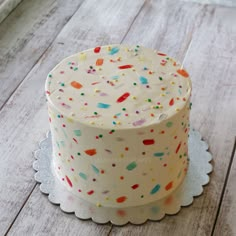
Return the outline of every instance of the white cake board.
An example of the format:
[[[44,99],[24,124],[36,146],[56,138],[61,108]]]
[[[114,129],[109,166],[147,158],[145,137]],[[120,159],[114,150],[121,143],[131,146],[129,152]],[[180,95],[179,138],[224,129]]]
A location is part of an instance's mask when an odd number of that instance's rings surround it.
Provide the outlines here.
[[[75,213],[76,216],[81,219],[92,219],[94,222],[103,224],[110,222],[116,225],[123,225],[129,222],[135,224],[141,224],[149,220],[161,220],[166,214],[171,215],[178,213],[182,206],[189,206],[193,201],[194,197],[201,195],[203,192],[203,186],[209,182],[209,178],[208,174],[212,171],[212,166],[209,162],[213,159],[211,155],[208,151],[208,147],[207,143],[203,141],[199,132],[192,130],[191,129],[189,137],[189,159],[190,159],[188,172],[183,182],[175,191],[165,198],[146,205],[124,208],[99,207],[84,200],[76,196],[67,190],[59,181],[56,177],[52,167],[52,148],[50,131],[48,134],[47,138],[40,142],[39,145],[40,149],[34,152],[36,160],[33,164],[33,168],[38,172],[35,175],[35,180],[40,183],[40,191],[49,195],[48,198],[51,203],[60,205],[61,210],[68,213]]]

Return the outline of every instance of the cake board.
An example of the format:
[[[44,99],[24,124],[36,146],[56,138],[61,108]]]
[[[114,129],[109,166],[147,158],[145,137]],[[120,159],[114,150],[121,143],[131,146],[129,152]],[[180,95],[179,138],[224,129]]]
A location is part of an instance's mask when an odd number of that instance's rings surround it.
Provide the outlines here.
[[[189,133],[189,167],[186,176],[181,184],[174,192],[162,199],[145,205],[124,208],[106,207],[90,203],[80,198],[67,190],[66,187],[61,184],[57,178],[52,167],[52,152],[51,135],[48,131],[47,138],[39,143],[39,149],[34,152],[34,156],[36,160],[33,164],[33,168],[35,169],[35,180],[40,183],[40,188],[41,192],[48,195],[48,198],[51,203],[59,205],[62,211],[69,213],[74,213],[77,218],[84,220],[92,219],[95,223],[104,224],[110,222],[115,225],[124,225],[128,223],[137,224],[144,224],[147,220],[158,221],[163,219],[165,215],[172,215],[176,214],[180,211],[182,206],[187,206],[191,205],[195,197],[200,196],[203,192],[203,186],[210,182],[209,173],[212,173],[212,166],[209,162],[212,160],[212,156],[208,151],[208,144],[202,140],[201,134],[197,131],[191,129]]]

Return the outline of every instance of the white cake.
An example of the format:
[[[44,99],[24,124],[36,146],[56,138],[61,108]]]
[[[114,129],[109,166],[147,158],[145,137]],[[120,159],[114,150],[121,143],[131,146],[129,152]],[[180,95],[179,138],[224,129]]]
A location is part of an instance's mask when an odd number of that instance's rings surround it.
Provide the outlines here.
[[[48,76],[46,83],[46,90],[53,148],[53,167],[58,178],[67,189],[76,195],[98,206],[121,207],[133,206],[146,204],[165,197],[177,188],[185,177],[188,165],[188,140],[191,82],[187,72],[173,59],[162,53],[139,46],[115,45],[98,47],[81,52],[66,58],[53,69]]]

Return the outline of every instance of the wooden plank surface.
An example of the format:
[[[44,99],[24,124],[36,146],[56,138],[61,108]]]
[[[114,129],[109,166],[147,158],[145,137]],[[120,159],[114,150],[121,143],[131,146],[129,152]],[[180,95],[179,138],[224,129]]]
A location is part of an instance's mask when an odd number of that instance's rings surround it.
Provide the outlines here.
[[[214,159],[213,163],[214,167],[214,171],[211,175],[211,183],[205,188],[203,196],[195,199],[193,205],[187,208],[183,208],[177,216],[167,216],[162,222],[148,222],[140,227],[129,225],[123,228],[117,227],[113,227],[110,235],[211,235],[220,201],[222,191],[227,172],[234,141],[236,113],[236,96],[235,98],[236,85],[233,79],[236,73],[236,25],[229,22],[236,22],[236,10],[227,8],[212,6],[204,6],[202,10],[203,17],[191,36],[192,40],[187,51],[184,60],[184,64],[192,76],[193,86],[193,97],[192,95],[193,108],[191,112],[191,123],[194,128],[200,131],[204,138],[209,144]],[[172,29],[169,33],[164,34],[159,45],[161,50],[173,52],[169,45],[174,45],[171,37],[177,30],[181,29],[185,32],[186,27],[183,23],[182,27],[177,26],[176,30]],[[178,14],[170,8],[173,15],[177,14],[180,20],[182,15],[188,17],[187,13],[194,13],[194,8],[199,5],[185,5],[186,12],[181,13],[182,9],[179,9]],[[135,34],[135,22],[130,32],[132,31],[131,42]],[[175,47],[182,48],[182,46],[177,37]],[[181,56],[182,52],[174,49],[173,54]],[[224,231],[222,230],[219,235],[224,235]],[[187,6],[193,10],[187,10]],[[171,22],[171,18],[165,17]],[[130,38],[128,33],[127,38]]]
[[[61,0],[39,0],[29,1],[25,0],[20,4],[0,26],[0,79],[1,83],[0,90],[0,109],[6,101],[11,95],[29,72],[40,57],[45,51],[70,18],[77,10],[83,0],[74,1],[72,0],[65,1]]]
[[[8,235],[135,235],[211,235],[212,232],[218,235],[234,233],[233,222],[236,210],[232,206],[236,199],[233,186],[236,171],[234,162],[230,172],[228,172],[236,129],[235,123],[236,117],[235,75],[236,69],[236,25],[231,23],[236,21],[236,8],[228,8],[173,1],[156,0],[140,1],[116,1],[101,0],[96,6],[94,0],[86,0],[56,38],[52,45],[48,48],[40,59],[40,53],[31,66],[30,71],[0,112],[0,153],[2,157],[0,167],[0,191],[0,210],[0,233],[4,234],[9,229]],[[191,117],[191,122],[194,128],[198,129],[209,144],[214,160],[214,171],[211,175],[211,182],[205,189],[203,196],[196,198],[192,206],[185,208],[176,216],[168,216],[160,222],[148,222],[141,226],[128,225],[123,227],[117,227],[109,225],[97,225],[90,221],[79,221],[72,215],[68,215],[60,211],[59,207],[50,204],[45,196],[41,194],[33,179],[34,172],[32,168],[33,158],[31,152],[37,148],[37,144],[49,128],[48,123],[44,92],[44,83],[47,74],[53,66],[65,57],[84,49],[102,44],[119,43],[140,44],[164,51],[182,61],[192,76],[193,84],[193,107]],[[223,201],[222,210],[215,225],[218,209],[220,205],[227,173],[230,173],[226,195]],[[9,66],[19,59],[19,55],[8,60]],[[228,224],[232,224],[230,230],[224,231]],[[15,65],[16,73],[22,69]],[[17,20],[13,19],[11,24],[15,25]],[[25,56],[30,55],[25,51]]]
[[[219,236],[223,235],[228,236],[236,235],[236,227],[235,223],[236,213],[236,184],[235,186],[236,178],[236,154],[235,150],[236,144],[236,138],[235,141],[235,146],[233,151],[232,152],[232,165],[229,171],[229,178],[226,187],[225,192],[225,196],[224,194],[219,214],[219,216],[217,219],[215,228],[214,232],[214,236]],[[235,100],[236,102],[236,98],[235,96]]]
[[[44,89],[45,80],[48,73],[60,60],[69,55],[95,45],[120,42],[128,30],[134,19],[144,4],[143,0],[132,2],[124,0],[112,2],[108,0],[101,1],[99,5],[95,6],[95,0],[89,0],[84,2],[58,36],[51,47],[45,53],[30,72],[25,79],[0,112],[0,141],[1,145],[0,152],[1,159],[0,172],[0,187],[5,190],[0,192],[0,232],[3,233],[7,231],[17,214],[21,209],[35,185],[34,177],[34,172],[32,168],[33,159],[32,152],[37,149],[38,142],[44,135],[49,128]],[[34,210],[28,212],[28,208],[24,208],[11,229],[12,235],[27,235],[28,231],[28,221],[26,215],[30,214],[30,217],[34,218],[37,224],[46,225],[48,220],[45,216],[41,222],[37,221],[39,210],[48,208],[49,201],[43,201],[43,205],[33,205]],[[53,210],[58,209],[52,206],[50,216],[52,222],[57,221],[57,215],[55,215]],[[82,223],[79,220],[73,230],[77,229],[80,233]],[[100,232],[95,224],[91,224],[95,233],[99,234]],[[41,228],[39,225],[35,230],[35,234],[40,233]],[[25,226],[19,229],[18,225]],[[33,193],[32,197],[37,196]],[[42,198],[43,195],[38,192]]]

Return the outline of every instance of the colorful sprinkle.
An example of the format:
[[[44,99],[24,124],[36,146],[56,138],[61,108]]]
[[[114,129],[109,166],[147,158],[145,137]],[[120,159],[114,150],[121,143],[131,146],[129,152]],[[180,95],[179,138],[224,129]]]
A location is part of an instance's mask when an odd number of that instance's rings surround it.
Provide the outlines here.
[[[99,170],[96,166],[92,165],[91,165],[93,169],[93,171],[97,174],[99,174],[100,171]]]
[[[170,122],[170,121],[166,123],[166,127],[170,128],[171,126],[172,128],[173,122]]]
[[[87,192],[88,195],[92,195],[94,192],[95,191],[91,190]]]
[[[177,154],[181,146],[181,142],[180,142],[177,147],[176,150],[176,154]]]
[[[79,89],[83,87],[82,84],[78,83],[80,82],[72,81],[71,84],[71,86],[77,89]]]
[[[174,105],[174,98],[173,98],[169,101],[169,105],[172,106]]]
[[[75,130],[73,131],[76,136],[81,136],[81,131],[79,130]]]
[[[98,103],[97,106],[99,108],[107,109],[112,105],[108,104],[102,103]]]
[[[189,75],[184,69],[178,69],[177,72],[178,73],[184,77],[186,78],[190,76]]]
[[[153,139],[145,139],[147,140],[143,140],[143,144],[146,145],[151,145],[155,144],[155,140]]]
[[[105,61],[101,58],[100,58],[96,60],[96,65],[99,66],[103,65],[103,61]]]
[[[159,191],[159,190],[161,186],[158,184],[150,191],[150,194],[154,194]]]
[[[101,49],[101,47],[95,47],[94,49],[94,53],[99,53]]]
[[[118,67],[120,69],[128,69],[133,67],[133,65],[123,65]]]
[[[162,152],[157,152],[153,154],[155,157],[161,157],[165,154]]]
[[[79,175],[79,176],[85,180],[87,180],[87,175],[84,173],[80,172]]]
[[[136,121],[134,121],[133,124],[132,122],[133,126],[139,126],[145,123],[146,121],[146,119],[141,119]]]
[[[118,47],[114,47],[110,50],[109,54],[112,55],[113,55],[119,52],[119,48]]]
[[[73,187],[72,183],[68,176],[65,176],[66,179],[68,184],[69,184],[70,187]]]
[[[170,190],[173,186],[173,181],[169,182],[165,187],[166,191]]]
[[[148,79],[142,76],[140,76],[139,79],[141,84],[148,84]]]
[[[125,93],[119,97],[116,101],[118,103],[120,103],[126,100],[130,95],[130,94],[131,93],[127,92]]]
[[[84,151],[87,155],[92,156],[96,154],[96,152],[97,154],[96,149],[89,149]]]
[[[139,187],[139,184],[135,184],[132,186],[130,187],[135,190],[136,189]]]
[[[130,171],[136,168],[137,167],[137,163],[136,162],[132,162],[128,165],[127,165],[126,169]]]
[[[126,196],[122,196],[116,199],[117,204],[118,203],[122,203],[126,201],[127,199],[127,197]]]

